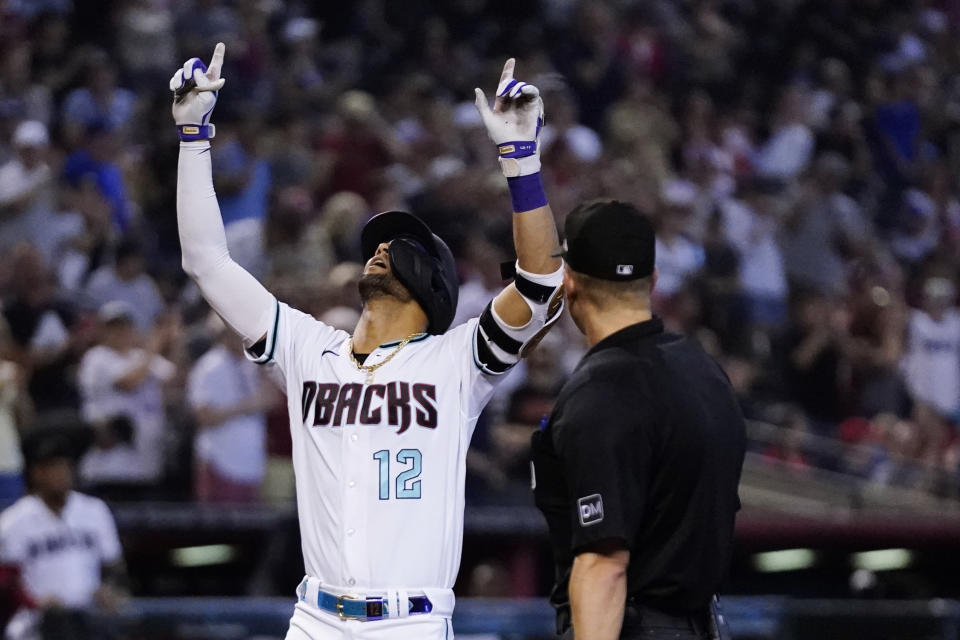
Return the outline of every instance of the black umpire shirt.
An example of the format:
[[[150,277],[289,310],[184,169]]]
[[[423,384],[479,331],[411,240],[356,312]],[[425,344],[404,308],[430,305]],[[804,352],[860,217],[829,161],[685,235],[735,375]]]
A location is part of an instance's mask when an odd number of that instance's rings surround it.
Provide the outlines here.
[[[551,596],[561,629],[569,624],[568,584],[575,556],[601,541],[617,540],[631,553],[627,573],[627,600],[674,614],[703,613],[727,572],[730,557],[735,515],[740,506],[737,489],[745,452],[745,424],[728,379],[718,365],[691,339],[664,332],[661,320],[657,318],[621,329],[597,344],[587,353],[561,391],[548,422],[533,438],[533,481],[536,503],[548,521],[556,568],[556,585]]]

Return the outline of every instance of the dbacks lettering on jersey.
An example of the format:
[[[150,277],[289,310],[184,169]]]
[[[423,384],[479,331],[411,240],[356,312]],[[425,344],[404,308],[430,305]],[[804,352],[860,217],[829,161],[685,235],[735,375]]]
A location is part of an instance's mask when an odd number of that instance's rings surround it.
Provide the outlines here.
[[[363,385],[359,383],[321,383],[314,381],[304,381],[301,400],[303,424],[315,427],[357,425],[379,425],[399,427],[397,434],[402,434],[410,427],[414,417],[418,426],[432,429],[437,427],[438,417],[436,387],[431,384],[396,381],[385,384]],[[311,407],[313,411],[313,423],[308,423]]]
[[[53,554],[76,548],[91,550],[95,549],[97,545],[94,534],[89,532],[61,532],[44,536],[38,539],[31,539],[27,546],[27,557],[31,560],[35,560],[42,555]]]

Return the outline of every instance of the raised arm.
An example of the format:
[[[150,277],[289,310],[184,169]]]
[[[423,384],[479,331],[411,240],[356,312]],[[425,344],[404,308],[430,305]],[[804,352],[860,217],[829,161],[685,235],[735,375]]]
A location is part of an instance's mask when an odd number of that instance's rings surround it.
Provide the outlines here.
[[[559,245],[555,222],[542,185],[540,174],[539,134],[543,124],[543,103],[537,87],[514,79],[515,60],[511,58],[505,63],[492,110],[482,89],[476,88],[476,103],[489,136],[498,147],[501,168],[508,182],[512,201],[514,242],[517,255],[516,280],[498,295],[481,317],[480,324],[491,361],[512,364],[536,343],[559,317],[562,310],[562,261],[555,256]],[[497,373],[498,365],[494,364],[490,372]]]
[[[215,135],[214,126],[209,121],[224,79],[220,77],[225,48],[223,43],[218,43],[208,68],[198,59],[192,58],[171,78],[170,87],[174,94],[173,115],[180,133],[181,143],[178,172],[177,201],[177,218],[184,270],[197,284],[206,300],[231,328],[245,339],[246,345],[252,345],[264,337],[274,314],[276,300],[254,277],[232,260],[228,250],[224,228],[212,180],[210,139]]]

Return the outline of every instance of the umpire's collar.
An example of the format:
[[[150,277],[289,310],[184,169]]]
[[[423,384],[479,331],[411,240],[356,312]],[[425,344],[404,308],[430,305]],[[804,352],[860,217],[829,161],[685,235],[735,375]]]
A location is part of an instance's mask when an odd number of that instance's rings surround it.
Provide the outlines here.
[[[654,336],[663,332],[664,328],[662,320],[658,317],[654,316],[650,320],[630,325],[613,333],[597,343],[584,355],[586,357],[605,349],[614,348],[630,344],[635,344],[645,338]]]

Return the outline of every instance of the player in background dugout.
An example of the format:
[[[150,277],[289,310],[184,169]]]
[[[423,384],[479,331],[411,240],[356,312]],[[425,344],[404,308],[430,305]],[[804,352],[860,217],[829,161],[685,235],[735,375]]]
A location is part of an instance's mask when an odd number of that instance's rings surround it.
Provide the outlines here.
[[[74,491],[75,448],[67,437],[58,433],[33,433],[24,443],[28,494],[0,513],[0,601],[16,602],[16,610],[5,631],[4,640],[91,640],[109,637],[93,626],[89,613],[95,608],[113,610],[125,596],[125,570],[116,525],[108,507],[102,500]]]

